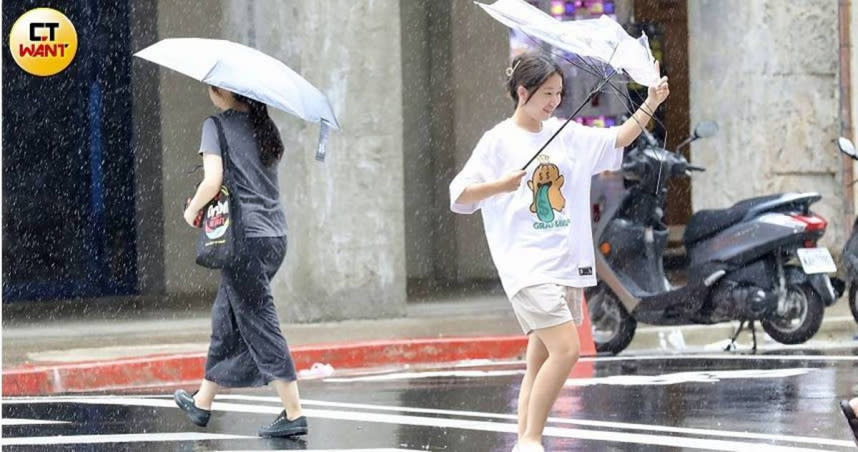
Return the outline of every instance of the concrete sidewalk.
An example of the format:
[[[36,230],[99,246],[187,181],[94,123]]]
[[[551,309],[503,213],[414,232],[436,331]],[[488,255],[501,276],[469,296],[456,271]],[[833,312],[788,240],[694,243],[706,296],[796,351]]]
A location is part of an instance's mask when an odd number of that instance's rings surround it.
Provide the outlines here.
[[[54,316],[32,319],[14,317],[3,324],[3,396],[103,390],[177,384],[201,379],[210,330],[208,307],[202,306],[180,312],[169,310],[147,310],[143,315],[132,312]],[[496,292],[485,295],[461,295],[409,303],[405,317],[389,319],[282,325],[299,370],[308,368],[315,362],[329,363],[336,368],[354,368],[479,359],[516,359],[522,355],[526,342],[504,296]],[[639,324],[635,338],[625,354],[659,350],[659,334],[680,332],[687,350],[719,350],[735,328],[735,323],[705,326],[657,327]],[[842,299],[826,311],[823,327],[812,341],[851,342],[858,329]],[[759,345],[766,346],[771,340],[758,328]],[[748,333],[739,340],[747,345],[751,337]],[[676,352],[684,350],[668,349],[664,352]]]
[[[211,329],[209,306],[199,306],[180,312],[164,309],[147,310],[136,314],[132,312],[55,316],[50,318],[4,320],[2,333],[3,343],[3,369],[26,365],[52,364],[140,357],[155,354],[187,352],[206,352]],[[520,330],[507,301],[502,295],[474,295],[465,297],[441,298],[430,301],[408,303],[405,317],[386,319],[299,324],[282,323],[281,327],[290,346],[402,339],[520,335]]]

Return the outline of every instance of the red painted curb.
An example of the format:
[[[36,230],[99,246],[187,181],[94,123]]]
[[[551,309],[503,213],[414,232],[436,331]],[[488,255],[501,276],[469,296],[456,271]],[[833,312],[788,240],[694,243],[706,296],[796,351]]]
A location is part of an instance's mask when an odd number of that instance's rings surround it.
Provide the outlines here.
[[[60,393],[100,391],[114,389],[176,384],[202,379],[205,362],[205,353],[151,356],[140,358],[32,367],[26,366],[3,371],[2,396],[40,395]],[[374,367],[395,364],[438,363],[477,359],[515,359],[523,356],[526,348],[527,338],[523,336],[502,336],[403,340],[302,346],[291,348],[292,355],[297,369],[305,369],[317,362],[326,363],[338,369]],[[595,354],[590,337],[589,321],[579,328],[582,341],[582,356]],[[592,365],[589,371],[582,369],[584,374],[592,373]]]

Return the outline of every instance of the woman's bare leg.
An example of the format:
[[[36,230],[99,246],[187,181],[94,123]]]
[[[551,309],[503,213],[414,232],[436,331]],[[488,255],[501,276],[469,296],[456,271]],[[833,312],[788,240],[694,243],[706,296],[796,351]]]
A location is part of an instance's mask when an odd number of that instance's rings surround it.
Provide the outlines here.
[[[287,419],[291,421],[303,415],[298,388],[297,381],[287,382],[283,380],[274,380],[272,383],[276,392],[280,398],[287,415]]]
[[[518,400],[518,437],[521,438],[524,434],[527,423],[528,413],[528,406],[535,377],[545,361],[548,357],[548,351],[538,337],[534,334],[530,334],[526,354],[526,372],[522,382]]]
[[[534,333],[544,345],[548,352],[548,357],[536,374],[531,391],[527,411],[527,422],[524,434],[520,439],[520,445],[541,445],[542,434],[550,411],[559,393],[578,359],[580,350],[578,334],[574,324],[570,321],[557,326],[536,330]]]
[[[200,388],[194,396],[194,403],[198,408],[206,410],[211,410],[212,403],[215,396],[219,391],[220,387],[215,383],[204,379],[201,384]]]

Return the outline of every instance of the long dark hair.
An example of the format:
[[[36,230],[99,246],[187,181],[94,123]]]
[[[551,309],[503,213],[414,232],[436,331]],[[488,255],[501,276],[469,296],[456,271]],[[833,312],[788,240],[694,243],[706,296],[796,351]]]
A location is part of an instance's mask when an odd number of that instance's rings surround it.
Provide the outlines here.
[[[237,101],[248,105],[251,124],[253,128],[253,135],[259,149],[260,160],[264,166],[268,167],[278,162],[281,158],[284,151],[284,147],[278,130],[268,113],[267,105],[263,103],[249,98],[236,93],[232,93]]]
[[[526,52],[515,57],[507,71],[507,81],[506,86],[509,95],[513,101],[515,109],[517,107],[519,99],[517,90],[518,86],[524,87],[528,93],[528,102],[535,91],[553,75],[557,74],[564,79],[563,88],[561,95],[561,105],[566,93],[566,86],[565,79],[561,66],[549,55],[542,52]]]

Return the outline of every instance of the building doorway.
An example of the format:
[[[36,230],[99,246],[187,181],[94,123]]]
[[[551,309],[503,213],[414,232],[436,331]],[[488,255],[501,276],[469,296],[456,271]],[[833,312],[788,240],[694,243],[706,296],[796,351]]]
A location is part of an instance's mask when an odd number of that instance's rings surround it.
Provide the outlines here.
[[[8,35],[4,36],[3,69],[3,237],[3,302],[132,294],[136,292],[137,278],[134,194],[134,158],[132,144],[132,119],[130,6],[128,2],[105,3],[94,0],[72,2],[11,0],[2,3],[3,22],[10,25],[23,13],[35,7],[51,7],[64,13],[75,26],[78,37],[78,52],[70,66],[55,76],[37,77],[22,71],[11,58]]]

